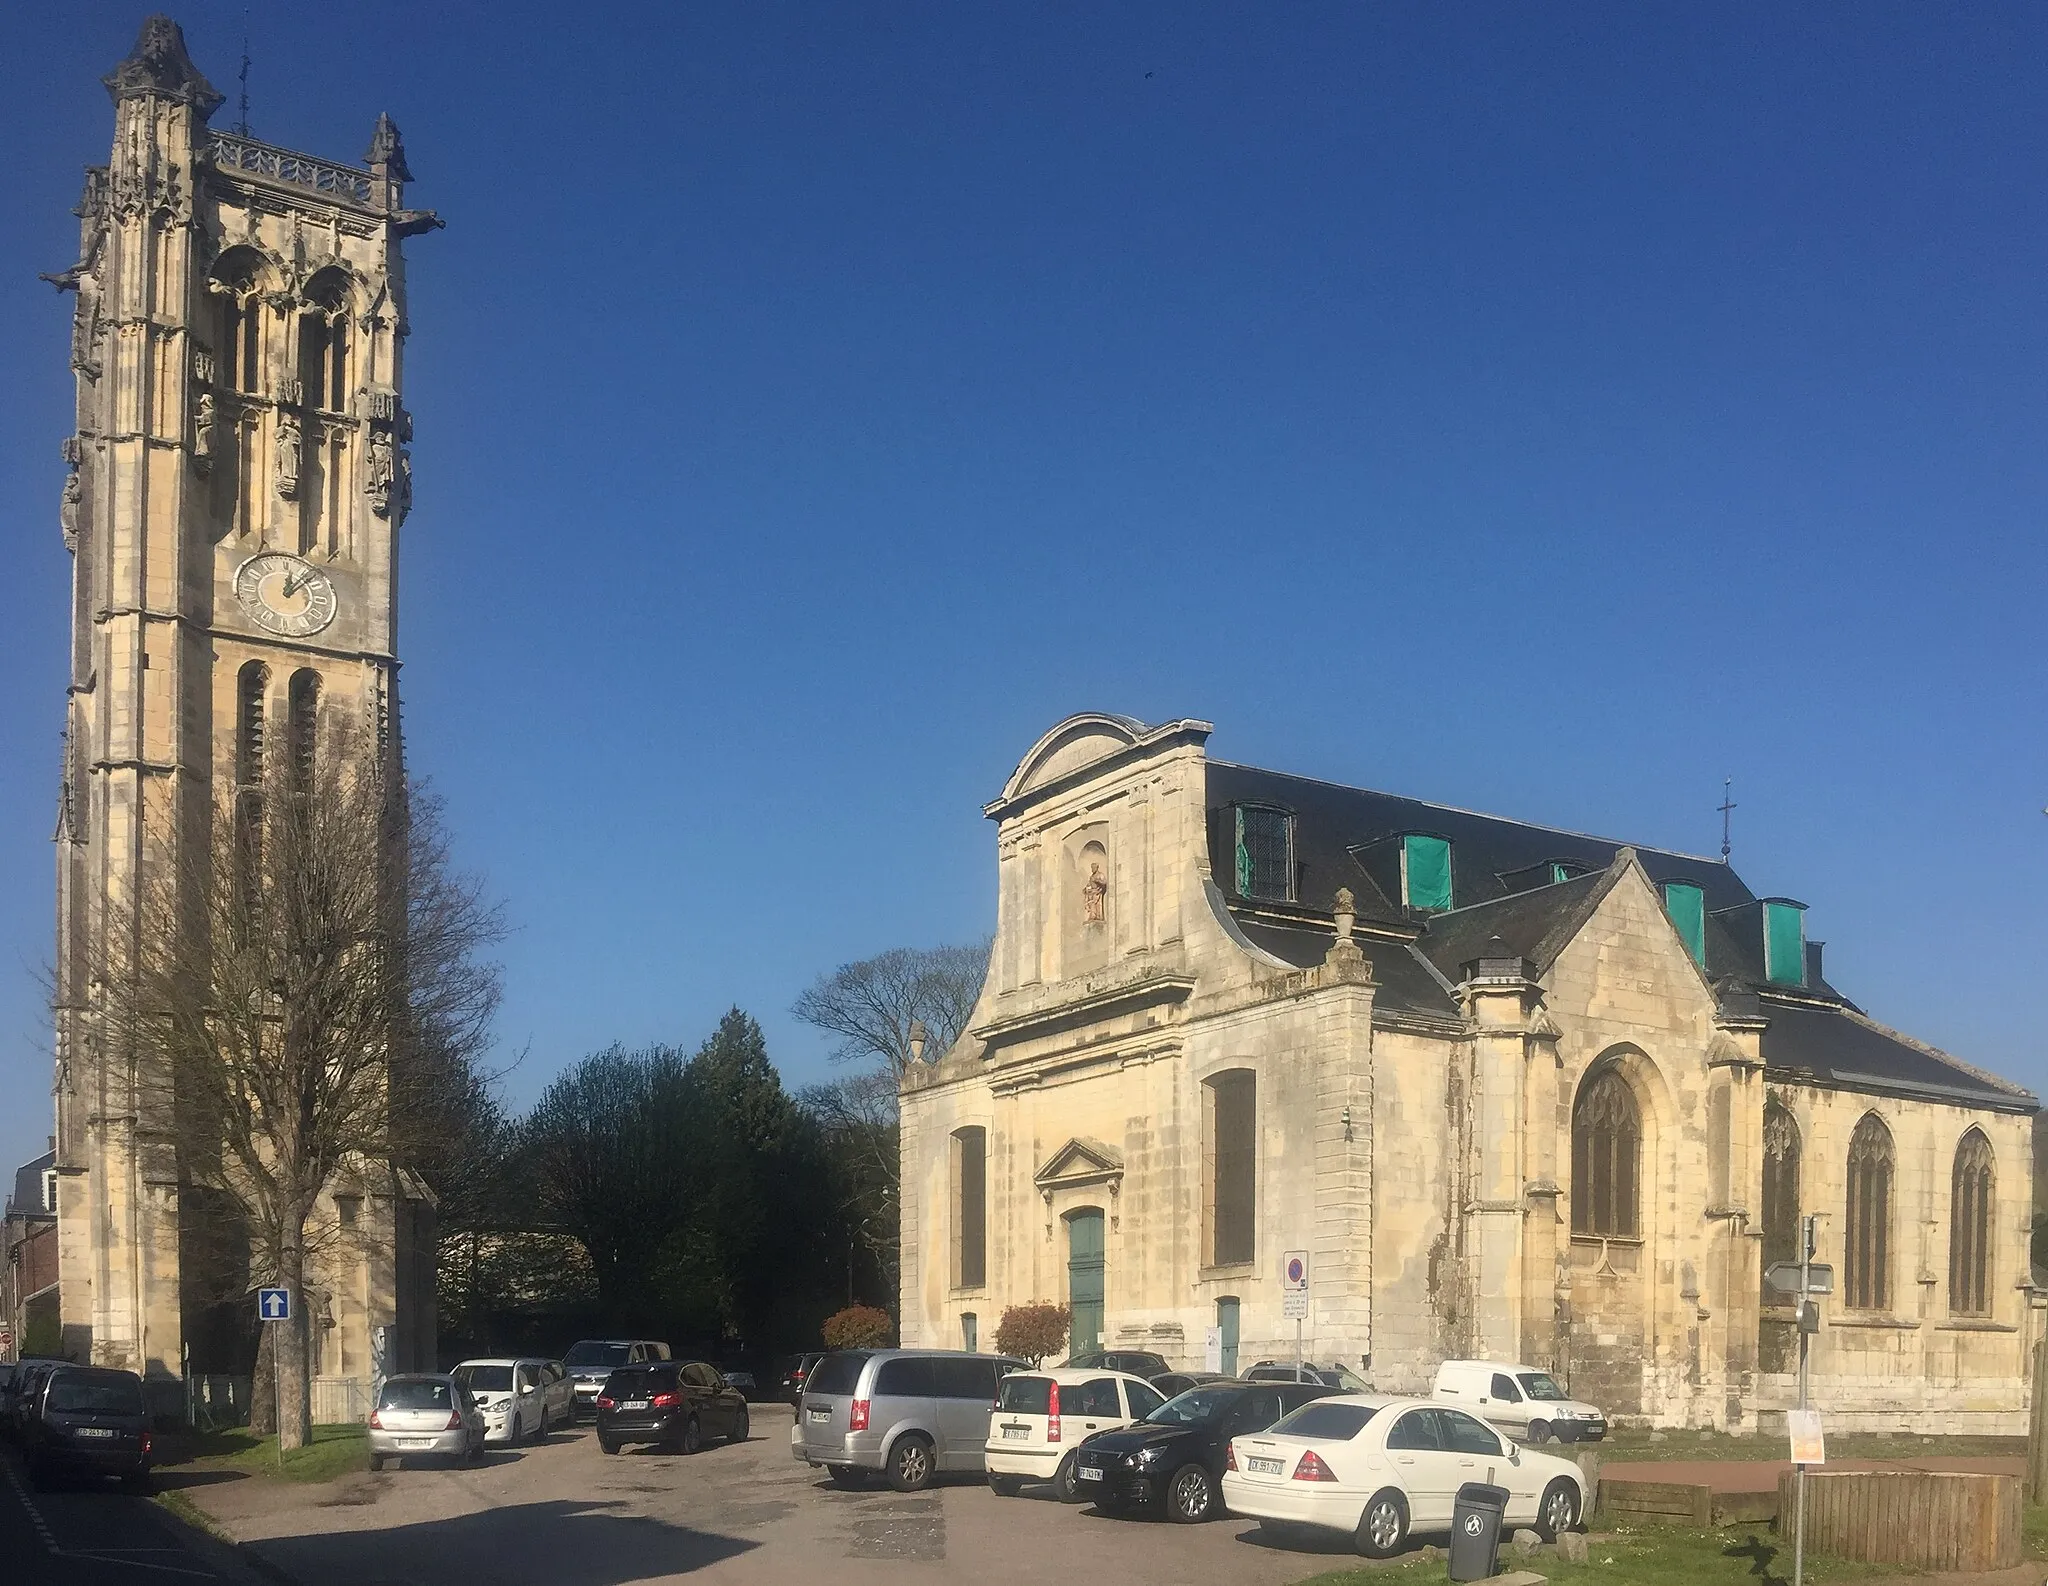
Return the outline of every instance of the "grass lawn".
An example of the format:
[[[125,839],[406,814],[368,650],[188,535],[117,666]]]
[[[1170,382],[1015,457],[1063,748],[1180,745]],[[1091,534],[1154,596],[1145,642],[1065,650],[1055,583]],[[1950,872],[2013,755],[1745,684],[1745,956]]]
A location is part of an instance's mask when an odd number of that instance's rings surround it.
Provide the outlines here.
[[[303,1482],[324,1482],[367,1467],[367,1428],[362,1425],[318,1425],[311,1428],[311,1440],[305,1447],[287,1452],[280,1467],[275,1435],[258,1438],[242,1428],[206,1434],[198,1439],[190,1464],[182,1468],[232,1470],[252,1476]]]

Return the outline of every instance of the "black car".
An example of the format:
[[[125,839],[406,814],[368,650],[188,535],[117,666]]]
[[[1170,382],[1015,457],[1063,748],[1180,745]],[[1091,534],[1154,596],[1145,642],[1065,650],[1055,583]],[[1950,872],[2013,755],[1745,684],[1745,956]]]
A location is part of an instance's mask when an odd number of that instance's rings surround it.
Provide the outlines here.
[[[1229,1378],[1198,1386],[1168,1401],[1137,1422],[1085,1438],[1076,1451],[1076,1489],[1107,1513],[1161,1508],[1170,1519],[1185,1523],[1201,1522],[1223,1512],[1220,1482],[1230,1438],[1265,1429],[1300,1405],[1338,1391],[1320,1383],[1254,1383]]]
[[[23,1434],[23,1455],[32,1479],[39,1480],[59,1472],[118,1477],[130,1488],[146,1487],[152,1459],[151,1424],[140,1376],[124,1370],[63,1365],[39,1377]]]
[[[1172,1372],[1171,1364],[1161,1355],[1148,1351],[1112,1350],[1091,1352],[1071,1358],[1064,1363],[1061,1369],[1108,1370],[1127,1373],[1148,1380]]]
[[[1170,1399],[1197,1386],[1220,1381],[1232,1380],[1225,1373],[1201,1371],[1183,1372],[1174,1371],[1148,1379],[1153,1387]]]
[[[41,1382],[52,1371],[71,1362],[51,1357],[33,1357],[16,1362],[12,1377],[0,1398],[0,1415],[4,1415],[4,1429],[6,1435],[18,1441],[24,1438],[33,1403]]]
[[[805,1384],[811,1372],[824,1357],[822,1351],[800,1355],[780,1384],[782,1398],[794,1407],[800,1405]]]
[[[711,1436],[739,1443],[749,1436],[749,1413],[745,1396],[726,1382],[715,1368],[703,1362],[664,1362],[621,1368],[612,1372],[596,1399],[598,1441],[606,1454],[615,1454],[628,1443],[652,1443],[687,1454],[695,1454]]]

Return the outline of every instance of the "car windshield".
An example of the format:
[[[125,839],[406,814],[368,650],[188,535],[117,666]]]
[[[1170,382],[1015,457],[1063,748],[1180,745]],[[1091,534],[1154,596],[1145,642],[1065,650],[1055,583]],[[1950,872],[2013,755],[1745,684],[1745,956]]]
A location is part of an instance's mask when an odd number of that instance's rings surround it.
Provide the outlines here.
[[[1014,1374],[1005,1378],[998,1386],[997,1409],[1003,1413],[1040,1415],[1049,1414],[1051,1379],[1038,1375]]]
[[[57,1376],[50,1385],[45,1404],[46,1410],[62,1412],[94,1412],[139,1415],[144,1412],[141,1382],[129,1378],[77,1376],[66,1374]]]
[[[1336,1441],[1354,1438],[1372,1418],[1376,1406],[1337,1403],[1317,1402],[1305,1406],[1284,1417],[1270,1429],[1274,1433]]]
[[[1567,1396],[1552,1377],[1545,1373],[1524,1373],[1517,1378],[1528,1398],[1532,1400],[1554,1402],[1563,1401]]]
[[[448,1411],[452,1406],[452,1389],[448,1382],[437,1379],[396,1379],[385,1382],[379,1401],[380,1408],[404,1410],[431,1410]]]
[[[562,1359],[566,1366],[597,1366],[612,1367],[626,1364],[630,1354],[630,1344],[595,1341],[580,1341],[572,1346]]]
[[[1146,1422],[1155,1424],[1186,1425],[1205,1423],[1220,1417],[1233,1405],[1245,1390],[1237,1385],[1195,1387],[1171,1399],[1142,1418]]]
[[[806,1392],[821,1395],[840,1395],[852,1393],[857,1386],[862,1369],[870,1357],[866,1353],[850,1352],[830,1355],[819,1362],[805,1382]]]
[[[1372,1392],[1371,1385],[1355,1372],[1340,1362],[1322,1370],[1322,1375],[1327,1383],[1341,1388],[1347,1392]]]
[[[512,1367],[508,1365],[477,1364],[459,1366],[452,1375],[474,1393],[495,1393],[510,1392],[512,1388]]]

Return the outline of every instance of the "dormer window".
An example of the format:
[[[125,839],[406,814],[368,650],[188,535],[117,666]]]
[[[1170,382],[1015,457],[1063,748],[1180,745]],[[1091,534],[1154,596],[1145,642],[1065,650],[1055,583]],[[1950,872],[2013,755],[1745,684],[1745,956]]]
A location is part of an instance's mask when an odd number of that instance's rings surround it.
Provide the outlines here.
[[[1763,942],[1766,979],[1772,984],[1803,987],[1806,983],[1807,958],[1803,919],[1805,905],[1788,900],[1768,899],[1763,902]]]
[[[1407,908],[1420,911],[1443,911],[1453,908],[1453,881],[1451,861],[1451,845],[1447,839],[1426,834],[1407,834],[1401,841],[1401,877],[1403,901]]]
[[[1294,901],[1293,814],[1270,806],[1238,805],[1233,806],[1236,891],[1240,897],[1289,902]]]
[[[1679,881],[1664,883],[1662,890],[1666,912],[1695,963],[1704,967],[1705,953],[1704,927],[1705,919],[1703,890],[1695,884]]]
[[[42,1174],[42,1208],[45,1213],[54,1215],[57,1211],[58,1175],[54,1169],[45,1169]]]

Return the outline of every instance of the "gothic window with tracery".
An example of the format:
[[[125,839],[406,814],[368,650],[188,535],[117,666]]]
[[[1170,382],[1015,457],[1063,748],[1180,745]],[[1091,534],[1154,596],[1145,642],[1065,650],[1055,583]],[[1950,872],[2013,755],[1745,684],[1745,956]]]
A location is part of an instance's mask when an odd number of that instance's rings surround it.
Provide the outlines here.
[[[299,375],[305,404],[337,413],[347,411],[350,347],[347,281],[338,271],[328,270],[315,277],[305,291],[299,318]]]
[[[261,661],[249,661],[240,670],[237,681],[234,812],[237,858],[245,885],[252,885],[260,865],[263,816],[262,784],[264,765],[266,721],[265,717],[269,670]]]
[[[311,669],[301,669],[293,674],[288,687],[287,710],[287,729],[289,765],[294,791],[302,794],[310,789],[314,766],[320,685],[319,673]]]
[[[1886,1310],[1890,1301],[1889,1240],[1894,1159],[1891,1131],[1875,1113],[1866,1114],[1852,1135],[1847,1162],[1847,1202],[1844,1232],[1844,1303],[1851,1309]]]
[[[1763,1133],[1762,1236],[1761,1260],[1765,1269],[1778,1262],[1800,1259],[1800,1214],[1801,1136],[1795,1118],[1783,1104],[1774,1099],[1766,1102]]]
[[[1981,1317],[1990,1315],[1991,1240],[1994,1223],[1994,1160],[1991,1146],[1982,1132],[1974,1127],[1965,1134],[1957,1148],[1953,1167],[1950,1217],[1949,1309],[1952,1315]]]
[[[212,284],[220,303],[221,343],[218,364],[221,385],[226,389],[254,394],[262,390],[262,307],[254,261],[247,253],[224,261]]]
[[[1635,1094],[1619,1071],[1609,1066],[1583,1085],[1573,1111],[1572,1233],[1591,1236],[1634,1237],[1639,1234],[1639,1178],[1641,1122]]]

